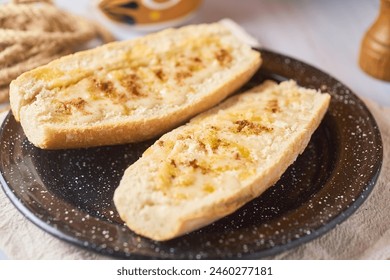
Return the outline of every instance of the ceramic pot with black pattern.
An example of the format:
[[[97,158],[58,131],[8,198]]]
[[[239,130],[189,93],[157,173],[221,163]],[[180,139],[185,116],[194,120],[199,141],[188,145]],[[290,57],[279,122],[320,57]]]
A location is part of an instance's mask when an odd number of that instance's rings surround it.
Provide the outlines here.
[[[98,8],[105,16],[107,18],[115,22],[129,25],[138,29],[152,30],[156,30],[173,26],[178,25],[189,19],[198,9],[202,1],[200,0],[100,0],[98,3]]]

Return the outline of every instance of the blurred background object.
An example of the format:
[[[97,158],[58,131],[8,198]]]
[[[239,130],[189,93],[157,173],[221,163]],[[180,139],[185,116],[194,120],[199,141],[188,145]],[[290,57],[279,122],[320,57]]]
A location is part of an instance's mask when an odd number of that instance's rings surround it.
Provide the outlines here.
[[[390,0],[381,0],[381,4],[378,17],[374,23],[369,29],[362,40],[359,62],[362,69],[373,77],[390,82]]]
[[[200,5],[202,1],[200,0],[100,0],[98,3],[98,7],[103,14],[110,19],[120,23],[128,24],[139,29],[150,30],[156,30],[180,24],[193,15]]]

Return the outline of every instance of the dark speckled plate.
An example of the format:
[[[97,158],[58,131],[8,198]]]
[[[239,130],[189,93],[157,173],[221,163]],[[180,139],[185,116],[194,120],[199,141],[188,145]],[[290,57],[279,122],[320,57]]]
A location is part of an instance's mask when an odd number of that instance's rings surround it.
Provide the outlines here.
[[[0,157],[1,181],[5,192],[19,210],[29,219],[44,230],[61,239],[98,252],[120,258],[208,259],[233,258],[260,258],[270,256],[309,241],[325,233],[351,215],[364,201],[375,185],[382,162],[382,148],[381,137],[375,121],[365,106],[347,87],[328,75],[302,62],[268,51],[262,50],[264,62],[261,69],[244,88],[256,85],[269,78],[279,81],[286,79],[296,79],[300,85],[329,92],[333,97],[327,114],[312,138],[306,150],[286,172],[278,183],[263,194],[234,213],[200,230],[167,242],[155,242],[137,235],[125,227],[119,218],[112,201],[112,195],[125,168],[137,159],[153,141],[137,144],[74,150],[48,151],[38,149],[28,142],[20,126],[10,113],[2,127],[0,138]]]

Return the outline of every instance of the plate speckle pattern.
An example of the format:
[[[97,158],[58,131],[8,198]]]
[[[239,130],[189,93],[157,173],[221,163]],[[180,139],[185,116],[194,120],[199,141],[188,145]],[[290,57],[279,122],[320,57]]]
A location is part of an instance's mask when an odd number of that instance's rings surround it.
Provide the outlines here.
[[[10,113],[2,127],[0,138],[0,159],[1,181],[4,190],[16,207],[29,219],[44,230],[59,238],[88,249],[119,258],[206,259],[243,258],[264,258],[307,242],[325,233],[351,215],[365,200],[375,185],[382,163],[382,145],[380,133],[374,119],[363,103],[345,86],[330,76],[300,61],[266,50],[261,50],[264,61],[262,67],[242,89],[249,88],[267,79],[277,80],[294,79],[303,86],[329,92],[333,98],[328,111],[305,151],[272,188],[234,213],[202,229],[167,242],[156,242],[136,235],[123,225],[112,202],[112,195],[125,169],[133,162],[137,160],[153,140],[142,143],[86,149],[51,151],[35,148],[26,138],[21,127]]]

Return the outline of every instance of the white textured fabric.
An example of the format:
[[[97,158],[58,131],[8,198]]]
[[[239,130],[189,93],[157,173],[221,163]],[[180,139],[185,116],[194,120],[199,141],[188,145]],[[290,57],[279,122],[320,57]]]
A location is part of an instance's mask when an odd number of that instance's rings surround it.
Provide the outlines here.
[[[390,140],[390,108],[383,108],[373,102],[367,101],[367,104],[376,118],[381,131],[384,144],[384,161],[378,182],[370,196],[364,204],[346,221],[323,236],[308,243],[278,255],[273,259],[390,259]],[[77,247],[59,240],[43,231],[30,222],[18,212],[5,195],[3,191],[0,191],[0,250],[10,259],[107,259],[107,257],[96,254]]]

